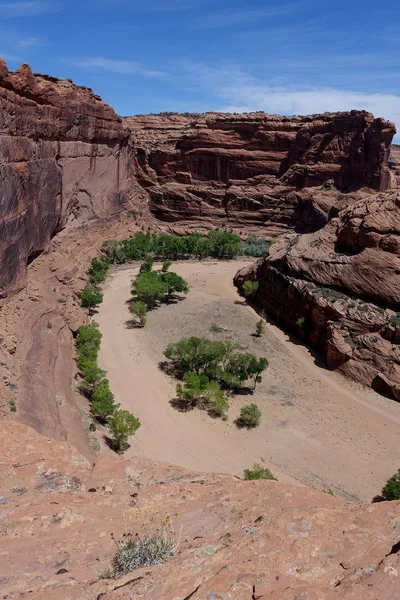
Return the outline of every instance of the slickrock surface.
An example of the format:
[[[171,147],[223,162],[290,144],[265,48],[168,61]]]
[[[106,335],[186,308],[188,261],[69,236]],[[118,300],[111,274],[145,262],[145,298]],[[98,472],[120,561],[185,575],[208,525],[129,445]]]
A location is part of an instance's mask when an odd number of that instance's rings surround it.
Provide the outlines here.
[[[25,266],[46,248],[51,238],[68,225],[84,223],[93,219],[108,217],[120,211],[127,199],[130,166],[128,150],[129,137],[120,117],[89,89],[76,86],[69,80],[60,80],[44,75],[33,74],[29,66],[24,64],[13,73],[9,72],[4,62],[0,58],[0,186],[1,190],[0,221],[0,294],[13,289],[19,289],[25,284]]]
[[[203,115],[137,116],[125,119],[131,130],[131,138],[136,151],[136,178],[150,190],[151,210],[160,219],[187,225],[193,220],[209,225],[219,219],[227,219],[232,226],[264,227],[264,231],[274,234],[297,227],[301,231],[315,230],[326,223],[329,210],[335,203],[335,196],[316,189],[329,182],[344,191],[356,190],[363,187],[386,191],[392,183],[388,162],[391,141],[395,132],[394,124],[362,111],[353,111],[346,113],[326,113],[322,115],[283,117],[260,112],[243,115],[208,113]]]
[[[338,368],[346,374],[400,401],[400,320],[397,311],[400,301],[400,194],[394,191],[364,198],[344,209],[321,230],[313,234],[287,236],[272,246],[269,258],[238,274],[236,281],[239,286],[246,278],[259,279],[260,285],[256,300],[269,314],[322,352],[330,368]]]
[[[399,566],[400,506],[398,502],[362,506],[346,505],[343,501],[323,493],[273,482],[244,482],[229,476],[193,474],[175,467],[136,459],[129,461],[102,457],[93,465],[68,444],[45,438],[24,425],[4,421],[0,426],[1,538],[0,590],[2,597],[65,600],[110,598],[115,599],[155,600],[188,599],[200,600],[219,599],[245,600],[268,598],[283,600],[328,600],[338,598],[357,600],[391,600],[400,594]],[[110,563],[116,549],[115,539],[120,541],[124,534],[153,530],[169,517],[179,545],[177,554],[162,565],[138,570],[117,580],[99,580],[99,576]]]

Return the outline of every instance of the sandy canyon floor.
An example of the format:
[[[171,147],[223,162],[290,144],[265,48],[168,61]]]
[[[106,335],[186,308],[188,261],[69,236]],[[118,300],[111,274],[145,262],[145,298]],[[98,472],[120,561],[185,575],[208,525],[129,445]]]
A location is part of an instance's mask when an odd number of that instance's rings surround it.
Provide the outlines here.
[[[259,316],[251,307],[244,305],[232,282],[234,274],[247,263],[243,261],[221,262],[176,262],[171,268],[187,280],[191,289],[186,298],[176,304],[164,305],[150,313],[145,329],[128,328],[130,317],[127,302],[130,298],[131,279],[139,272],[137,267],[123,267],[112,270],[104,287],[104,300],[95,318],[103,335],[99,365],[106,370],[117,402],[140,417],[142,426],[132,441],[128,456],[138,455],[178,465],[193,470],[241,475],[256,462],[263,462],[282,482],[296,482],[327,490],[353,501],[370,501],[400,464],[399,426],[400,422],[400,405],[323,368],[308,349],[292,340],[272,323],[267,323],[264,336],[260,339],[253,336]],[[249,352],[268,358],[270,364],[253,396],[239,395],[232,398],[228,421],[215,420],[200,410],[182,413],[172,407],[169,401],[175,397],[176,381],[159,369],[159,363],[164,359],[163,352],[168,344],[188,336],[198,336],[237,342]],[[253,430],[238,430],[234,423],[242,406],[251,402],[256,402],[263,414],[261,426]],[[224,330],[218,333],[213,332],[213,325]]]

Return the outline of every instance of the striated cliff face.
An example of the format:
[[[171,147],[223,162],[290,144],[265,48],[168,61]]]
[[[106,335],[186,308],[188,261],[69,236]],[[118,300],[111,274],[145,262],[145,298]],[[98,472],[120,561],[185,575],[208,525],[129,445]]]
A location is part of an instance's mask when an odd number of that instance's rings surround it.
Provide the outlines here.
[[[271,247],[270,257],[236,276],[236,283],[240,286],[246,278],[259,280],[259,288],[255,302],[286,328],[295,332],[320,351],[331,369],[339,369],[345,374],[399,400],[400,396],[400,319],[397,311],[400,301],[400,193],[392,192],[364,197],[341,211],[321,230],[312,234],[287,236]]]
[[[137,116],[126,119],[136,151],[136,177],[149,189],[152,211],[156,217],[171,222],[189,222],[193,219],[208,225],[217,219],[226,219],[232,226],[263,226],[267,233],[279,233],[288,228],[298,228],[305,231],[318,229],[326,222],[329,209],[336,203],[333,194],[321,193],[320,186],[336,187],[346,192],[364,187],[376,190],[387,190],[392,182],[388,166],[390,146],[395,130],[393,123],[379,119],[364,111],[352,111],[346,113],[285,117],[260,113],[241,115],[209,113],[203,115]]]
[[[24,65],[11,74],[0,58],[0,294],[12,289],[21,288],[24,283],[26,265],[46,248],[50,239],[67,225],[84,223],[93,219],[109,217],[120,210],[126,198],[129,176],[128,134],[120,118],[89,89],[75,86],[70,80],[60,80],[43,75],[33,74],[29,66]]]

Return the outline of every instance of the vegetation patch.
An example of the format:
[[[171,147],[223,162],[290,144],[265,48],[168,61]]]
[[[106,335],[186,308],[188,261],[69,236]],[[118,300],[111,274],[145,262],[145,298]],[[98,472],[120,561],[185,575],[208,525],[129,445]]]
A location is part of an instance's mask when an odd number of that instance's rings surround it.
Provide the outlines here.
[[[391,477],[383,488],[382,491],[382,499],[389,501],[396,500],[400,500],[400,469],[396,474]]]
[[[244,480],[260,480],[260,479],[277,481],[277,479],[272,473],[269,469],[265,468],[260,465],[256,463],[254,464],[252,469],[248,469],[244,470]]]
[[[256,427],[260,424],[262,415],[257,405],[253,403],[245,406],[241,409],[239,418],[237,421],[237,426],[241,428],[245,427],[246,428],[251,429]]]
[[[128,446],[127,440],[129,436],[134,434],[140,426],[140,422],[138,418],[126,411],[120,410],[114,399],[105,371],[98,367],[98,355],[102,336],[95,321],[79,328],[76,342],[78,365],[83,381],[83,390],[90,402],[91,413],[100,423],[108,425],[110,431],[113,436],[111,444],[115,450],[120,451],[126,450]]]
[[[165,529],[162,531],[158,531],[148,536],[132,536],[117,543],[117,551],[112,562],[112,569],[114,577],[118,577],[140,568],[160,565],[167,559],[173,556],[177,550],[177,544],[170,532]]]
[[[203,338],[191,337],[169,345],[164,352],[166,358],[170,361],[167,365],[168,370],[181,380],[177,386],[177,400],[172,403],[181,410],[190,410],[196,407],[206,409],[211,416],[224,418],[229,408],[229,401],[227,395],[235,391],[242,391],[245,384],[250,381],[252,385],[251,391],[255,390],[257,383],[261,383],[263,371],[268,367],[268,360],[264,358],[259,358],[249,353],[239,353],[237,344],[225,341],[214,341]]]

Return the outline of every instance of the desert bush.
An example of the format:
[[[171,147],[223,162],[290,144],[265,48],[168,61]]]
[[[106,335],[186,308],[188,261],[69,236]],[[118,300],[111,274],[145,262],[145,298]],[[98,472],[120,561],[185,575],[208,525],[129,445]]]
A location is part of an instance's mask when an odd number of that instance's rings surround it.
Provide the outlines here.
[[[396,313],[396,315],[393,315],[390,319],[390,324],[397,329],[400,329],[400,313]]]
[[[262,337],[263,333],[264,335],[265,327],[265,323],[263,319],[261,319],[257,322],[256,329],[256,337]]]
[[[130,312],[139,320],[140,327],[144,327],[147,321],[147,308],[146,304],[142,301],[137,300],[132,302],[131,303],[129,307]]]
[[[262,479],[269,480],[273,480],[277,481],[277,480],[269,469],[265,468],[260,465],[256,463],[254,464],[252,469],[248,469],[244,470],[244,480],[258,480]]]
[[[264,257],[268,255],[271,243],[264,239],[253,235],[248,236],[243,244],[243,253],[248,256],[257,257]]]
[[[382,491],[382,496],[385,500],[389,501],[396,500],[400,500],[400,469],[396,474],[391,477],[383,488]]]
[[[259,286],[258,282],[253,282],[249,280],[245,281],[242,287],[242,289],[243,293],[246,298],[249,298],[255,295],[258,290]]]
[[[170,532],[165,529],[160,532],[156,532],[149,536],[143,537],[133,537],[118,543],[118,548],[111,565],[117,577],[143,567],[148,567],[162,564],[166,559],[174,555],[177,549],[177,545]]]
[[[141,425],[139,418],[135,416],[128,411],[124,410],[116,410],[113,415],[109,423],[109,429],[113,436],[113,445],[117,451],[122,451],[126,449],[129,436],[131,436],[135,434],[137,430]]]
[[[150,257],[148,257],[141,265],[139,271],[140,274],[144,273],[148,273],[151,272],[154,264],[154,258]]]
[[[208,411],[210,416],[218,418],[224,418],[226,414],[229,409],[229,401],[221,389],[214,389],[209,395],[209,407]]]
[[[170,260],[165,260],[162,265],[162,269],[161,269],[163,273],[167,273],[172,264],[172,261]]]
[[[90,361],[82,360],[80,363],[80,368],[81,374],[83,378],[87,383],[92,388],[99,384],[104,378],[107,372],[99,368],[96,361]]]
[[[103,301],[103,295],[98,288],[93,285],[88,283],[85,287],[80,294],[81,303],[82,307],[92,310],[99,304]]]
[[[240,413],[240,420],[239,418],[240,425],[251,428],[257,427],[260,423],[262,414],[256,404],[252,404],[242,407]]]
[[[89,278],[89,282],[93,284],[97,284],[101,282],[105,281],[109,267],[109,263],[98,258],[94,258],[91,262],[88,272]]]

